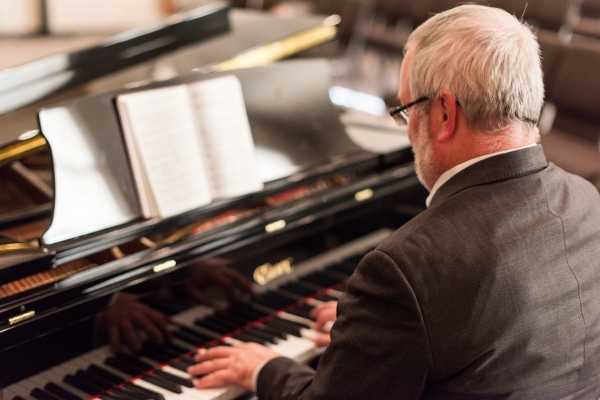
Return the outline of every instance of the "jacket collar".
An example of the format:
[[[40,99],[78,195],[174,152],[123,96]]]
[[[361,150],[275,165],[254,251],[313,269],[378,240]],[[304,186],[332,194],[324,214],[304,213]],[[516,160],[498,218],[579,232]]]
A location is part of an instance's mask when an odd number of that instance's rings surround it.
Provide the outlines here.
[[[537,172],[547,167],[548,164],[541,145],[529,147],[487,158],[474,164],[459,172],[440,187],[431,200],[430,207],[449,197],[467,188],[492,182],[517,178]]]

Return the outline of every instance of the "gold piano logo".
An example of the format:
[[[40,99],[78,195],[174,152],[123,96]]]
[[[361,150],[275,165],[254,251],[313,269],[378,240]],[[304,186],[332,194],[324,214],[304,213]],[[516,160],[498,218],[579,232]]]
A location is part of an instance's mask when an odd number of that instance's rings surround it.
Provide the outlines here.
[[[291,274],[293,269],[292,262],[293,264],[293,259],[289,257],[274,264],[270,263],[265,263],[259,266],[254,270],[253,277],[254,281],[260,285],[264,285],[273,280],[279,277],[286,275]]]

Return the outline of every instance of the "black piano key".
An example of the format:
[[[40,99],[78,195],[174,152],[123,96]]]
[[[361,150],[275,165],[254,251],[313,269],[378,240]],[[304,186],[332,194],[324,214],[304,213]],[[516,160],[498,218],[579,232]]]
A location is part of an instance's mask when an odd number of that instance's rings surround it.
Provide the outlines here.
[[[118,394],[112,393],[103,393],[101,397],[102,400],[131,400],[126,397],[119,396]]]
[[[308,287],[300,283],[302,282],[291,282],[280,287],[281,291],[289,292],[297,295],[301,298],[308,297],[313,295],[318,292],[318,288],[312,287]]]
[[[162,345],[152,345],[154,349],[157,353],[161,353],[167,356],[171,359],[182,356],[191,354],[193,352],[193,348],[189,347],[185,347],[177,345],[171,342],[169,342]]]
[[[205,329],[214,333],[220,336],[227,334],[233,330],[225,325],[222,325],[208,319],[202,318],[203,319],[198,319],[194,321],[195,325]]]
[[[171,366],[171,367],[183,372],[187,372],[188,367],[192,365],[194,365],[186,362],[177,361],[173,361],[168,365]]]
[[[141,379],[153,384],[164,389],[172,392],[180,395],[183,391],[180,385],[162,377],[156,374],[149,374],[141,377]]]
[[[149,343],[145,345],[140,354],[161,364],[168,364],[171,366],[184,372],[187,372],[187,367],[193,363],[190,356],[192,354],[193,350],[169,343],[162,346],[150,344]]]
[[[160,370],[154,370],[152,365],[128,354],[120,353],[113,357],[109,357],[113,365],[107,364],[119,369],[124,372],[134,375],[142,375],[141,379],[148,381],[162,388],[178,394],[183,392],[175,376]]]
[[[283,317],[278,317],[280,316],[273,318],[276,320],[280,320],[287,324],[293,325],[297,326],[301,328],[311,328],[311,326],[309,324],[295,320],[291,320]]]
[[[133,399],[146,400],[166,400],[164,396],[160,393],[151,390],[137,385],[133,383],[129,383],[119,389],[125,394],[128,395]]]
[[[265,318],[270,313],[264,310],[260,310],[253,306],[252,303],[237,303],[227,308],[227,313],[230,314],[237,315],[243,318],[247,318],[256,321]]]
[[[301,281],[305,281],[323,288],[327,288],[341,283],[345,277],[339,274],[329,273],[324,273],[320,271],[316,272],[312,273],[305,276],[300,279]]]
[[[253,299],[252,303],[248,303],[252,308],[256,309],[265,313],[265,318],[266,318],[275,313],[279,311],[281,307],[279,308],[267,305],[267,301],[259,302],[254,300],[258,297],[255,297],[255,299]]]
[[[193,352],[192,348],[182,346],[172,342],[167,342],[163,347],[169,348],[169,352],[170,351],[176,352],[181,355],[185,354],[189,354]]]
[[[115,357],[125,363],[127,363],[138,368],[140,372],[145,372],[149,371],[153,369],[152,365],[134,356],[122,352],[115,355]]]
[[[237,338],[241,335],[248,336],[252,338],[250,341],[266,344],[267,343],[277,343],[277,339],[281,336],[272,333],[260,328],[260,325],[252,326],[254,325],[248,325],[242,329],[232,333],[232,338]],[[247,341],[249,340],[239,339],[242,340]]]
[[[154,384],[162,388],[178,394],[182,392],[181,386],[154,374],[145,375],[145,371],[140,370],[139,366],[133,365],[121,359],[110,357],[105,360],[106,364],[118,370],[130,375],[137,376],[141,379]]]
[[[173,336],[178,339],[185,342],[193,345],[197,347],[207,345],[210,341],[198,336],[194,335],[194,334],[181,329],[179,329],[172,332]]]
[[[67,374],[63,379],[64,382],[92,396],[98,395],[102,393],[103,389],[97,386],[86,381],[79,379],[73,375]]]
[[[174,358],[178,356],[173,354],[166,349],[163,349],[158,346],[144,346],[144,347],[139,354],[161,364],[169,362]]]
[[[213,317],[220,320],[227,320],[237,324],[239,326],[245,326],[251,324],[260,319],[261,318],[254,318],[238,314],[229,310],[224,311],[220,311],[214,314],[213,313]]]
[[[294,336],[301,337],[301,326],[294,324],[278,319],[268,320],[264,322],[266,325],[278,330],[285,332]]]
[[[52,382],[48,382],[44,388],[46,391],[54,394],[58,396],[60,399],[65,400],[83,400],[82,398],[70,392],[66,389]]]
[[[261,328],[261,326],[257,326],[253,327],[250,327],[243,331],[243,333],[246,333],[257,337],[272,343],[276,343],[277,342],[277,338],[281,338],[280,337],[279,335],[275,335]]]
[[[90,374],[111,383],[113,387],[118,386],[118,388],[113,389],[114,392],[129,399],[144,400],[152,399],[153,400],[165,400],[163,395],[159,393],[150,390],[125,381],[122,377],[102,367],[95,364],[91,364],[86,371]]]
[[[264,322],[261,322],[261,324],[256,326],[255,329],[259,329],[273,335],[273,337],[277,337],[281,339],[286,339],[286,333],[280,330],[276,329],[264,324]]]
[[[137,391],[132,389],[127,389],[134,385],[132,385],[127,388],[118,388],[111,391],[110,394],[115,398],[129,400],[158,400],[159,398],[163,398],[165,397],[152,391],[154,397],[150,396],[146,393],[142,393],[141,391]],[[101,396],[103,400],[105,399],[105,394]],[[156,397],[156,395],[160,396],[162,397]]]
[[[125,386],[115,390],[112,392],[118,395],[130,400],[165,400],[163,395],[138,386],[133,384],[129,384]]]
[[[239,334],[232,335],[232,337],[241,341],[246,342],[253,342],[265,345],[268,343],[264,340],[255,336],[250,335],[245,333],[237,333]]]
[[[216,337],[219,335],[215,335],[211,336],[191,327],[185,325],[181,325],[179,328],[180,330],[192,335],[204,341],[202,344],[207,345],[213,342],[220,345],[224,344]]]
[[[87,371],[79,370],[75,373],[76,377],[83,380],[102,388],[105,391],[115,387],[115,384],[99,375],[95,374],[88,369]]]
[[[194,354],[180,356],[176,361],[178,361],[187,364],[192,365],[195,363],[194,358],[195,353],[192,353]]]
[[[132,376],[142,375],[145,371],[137,366],[129,364],[121,359],[114,357],[109,357],[105,360],[105,364],[117,370]]]
[[[274,289],[267,294],[273,298],[277,298],[274,296],[278,296],[278,297],[284,305],[287,300],[287,304],[283,307],[287,307],[296,303],[300,300],[303,300],[306,296],[302,294],[297,294],[290,292],[284,291],[280,289]],[[310,292],[313,293],[314,291]]]
[[[285,311],[288,313],[302,317],[308,319],[310,319],[310,313],[314,306],[308,304],[304,304],[297,307],[291,308]]]
[[[172,382],[183,386],[190,387],[190,388],[194,387],[193,383],[191,379],[181,377],[177,375],[172,374],[163,370],[158,369],[154,371],[154,374]]]
[[[268,292],[255,297],[252,301],[257,304],[268,307],[274,310],[277,310],[285,308],[299,300],[296,298],[291,298],[287,296],[280,293]]]
[[[237,317],[234,315],[218,314],[214,314],[208,317],[212,321],[214,321],[225,326],[229,326],[231,331],[243,328],[248,325],[251,321]]]
[[[41,400],[61,400],[60,398],[46,391],[39,388],[34,388],[30,393],[31,396],[36,399]]]
[[[112,385],[118,385],[125,382],[123,378],[106,369],[95,364],[91,364],[87,370],[89,373],[94,374],[99,377],[107,381],[112,383]]]

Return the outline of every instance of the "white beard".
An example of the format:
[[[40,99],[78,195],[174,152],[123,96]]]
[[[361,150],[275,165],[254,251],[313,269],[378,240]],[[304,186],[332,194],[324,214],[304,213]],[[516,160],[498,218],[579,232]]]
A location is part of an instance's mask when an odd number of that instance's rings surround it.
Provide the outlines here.
[[[415,164],[417,176],[422,185],[430,191],[439,176],[434,160],[433,148],[432,144],[431,133],[426,119],[422,119],[419,123],[418,128],[417,138],[412,144],[412,148],[415,158]]]

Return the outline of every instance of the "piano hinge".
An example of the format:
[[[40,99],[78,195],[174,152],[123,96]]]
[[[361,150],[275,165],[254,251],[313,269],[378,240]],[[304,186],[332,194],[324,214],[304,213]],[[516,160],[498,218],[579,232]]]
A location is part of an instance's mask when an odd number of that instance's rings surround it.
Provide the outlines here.
[[[265,230],[267,233],[271,233],[282,229],[286,226],[286,221],[284,220],[278,220],[273,222],[266,225],[265,226]]]
[[[9,318],[8,321],[11,326],[22,322],[31,318],[35,316],[36,312],[32,310],[16,316]]]

